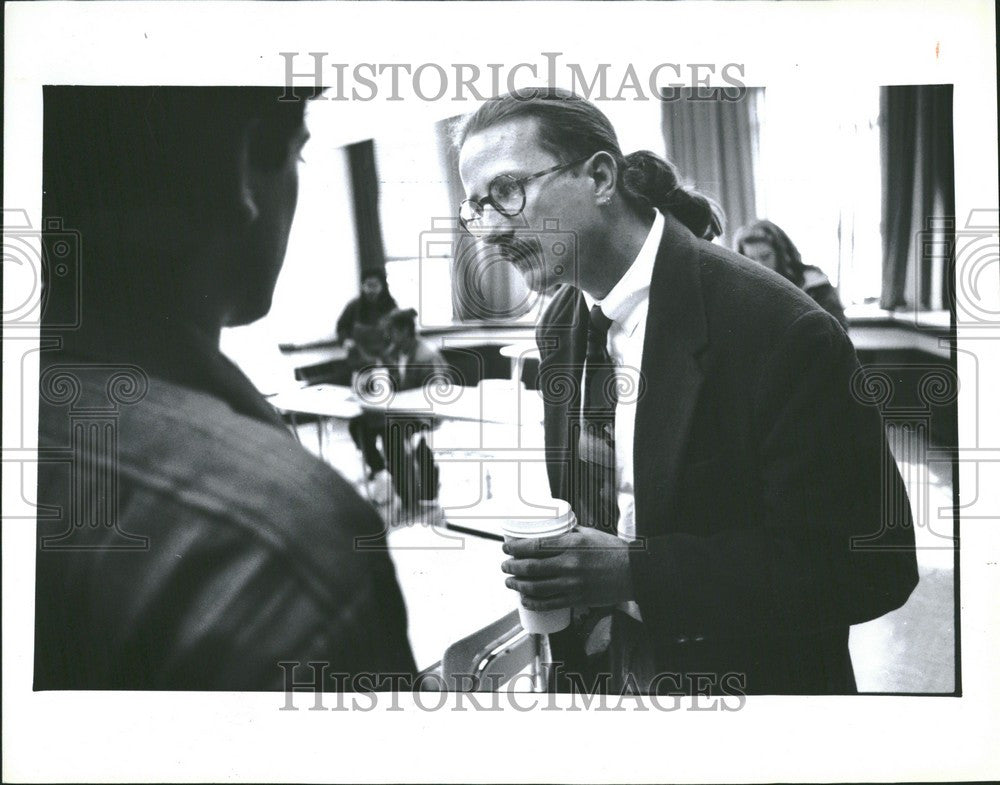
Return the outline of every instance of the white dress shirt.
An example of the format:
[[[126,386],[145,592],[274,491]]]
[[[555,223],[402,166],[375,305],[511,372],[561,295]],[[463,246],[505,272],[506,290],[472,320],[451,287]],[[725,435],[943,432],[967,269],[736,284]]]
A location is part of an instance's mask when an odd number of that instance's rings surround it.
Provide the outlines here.
[[[649,233],[636,258],[622,277],[602,300],[595,300],[584,292],[588,307],[599,305],[603,313],[613,322],[608,331],[608,352],[620,374],[628,381],[627,389],[621,392],[615,411],[614,437],[615,445],[615,463],[619,515],[617,530],[619,537],[630,542],[636,539],[634,480],[634,429],[651,278],[664,227],[664,216],[658,210]],[[628,612],[639,619],[637,607],[634,602],[628,604]]]

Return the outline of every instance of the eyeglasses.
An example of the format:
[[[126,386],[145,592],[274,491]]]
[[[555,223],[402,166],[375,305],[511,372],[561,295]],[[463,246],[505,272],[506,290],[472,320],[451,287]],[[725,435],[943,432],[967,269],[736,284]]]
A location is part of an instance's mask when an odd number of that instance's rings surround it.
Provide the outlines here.
[[[491,181],[487,190],[488,196],[480,200],[468,199],[461,202],[459,209],[459,217],[463,226],[467,228],[469,224],[481,219],[486,205],[490,205],[498,212],[507,217],[518,216],[524,209],[526,202],[525,184],[535,179],[576,165],[588,159],[590,155],[540,171],[524,177],[516,178],[511,175],[503,174],[496,177]]]

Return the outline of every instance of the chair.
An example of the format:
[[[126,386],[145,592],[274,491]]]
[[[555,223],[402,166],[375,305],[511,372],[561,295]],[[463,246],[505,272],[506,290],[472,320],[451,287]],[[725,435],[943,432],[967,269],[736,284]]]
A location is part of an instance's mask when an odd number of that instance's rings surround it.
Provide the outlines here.
[[[531,673],[533,692],[546,691],[545,666],[548,659],[548,649],[546,636],[526,633],[520,626],[517,610],[453,644],[446,649],[442,661],[424,672],[437,672],[444,689],[451,691],[495,691],[525,670]]]
[[[454,382],[463,386],[477,386],[482,379],[502,379],[510,377],[510,360],[500,354],[500,346],[485,343],[466,346],[447,346],[440,349],[441,353],[448,364],[450,373]]]
[[[441,354],[447,363],[449,375],[453,383],[462,386],[475,386],[482,377],[482,360],[474,349],[465,347],[457,348],[441,348]]]

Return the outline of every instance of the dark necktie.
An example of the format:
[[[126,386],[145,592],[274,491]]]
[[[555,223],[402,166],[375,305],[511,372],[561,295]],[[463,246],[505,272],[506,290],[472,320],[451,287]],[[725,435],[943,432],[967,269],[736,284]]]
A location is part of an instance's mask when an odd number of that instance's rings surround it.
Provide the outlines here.
[[[612,533],[616,533],[618,515],[614,444],[614,419],[617,400],[616,369],[607,349],[608,330],[613,322],[601,310],[599,306],[594,306],[590,313],[586,362],[584,374],[583,405],[580,418],[578,496],[578,519],[583,525],[592,526]]]
[[[582,406],[578,422],[578,460],[574,462],[573,485],[573,504],[578,523],[583,526],[597,528],[609,534],[617,534],[618,514],[614,443],[614,417],[617,398],[615,367],[607,349],[608,330],[613,322],[595,305],[590,312],[586,361],[583,376]],[[566,661],[568,672],[581,672],[588,679],[594,674],[607,672],[610,667],[609,650],[611,611],[610,607],[582,608],[573,609],[573,622],[566,632],[560,634],[555,646]]]

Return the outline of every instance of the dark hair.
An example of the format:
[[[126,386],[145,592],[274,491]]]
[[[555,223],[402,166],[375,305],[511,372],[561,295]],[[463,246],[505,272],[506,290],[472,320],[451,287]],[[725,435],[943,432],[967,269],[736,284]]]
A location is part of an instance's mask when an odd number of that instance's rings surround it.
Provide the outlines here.
[[[282,88],[234,87],[107,87],[47,86],[43,88],[45,128],[44,161],[47,214],[65,217],[139,209],[181,199],[196,210],[217,208],[221,201],[218,193],[227,186],[222,174],[237,148],[236,139],[249,121],[260,120],[260,132],[250,153],[252,163],[262,168],[277,168],[286,158],[289,143],[304,121],[306,101],[315,91],[282,101]]]
[[[385,269],[373,268],[362,270],[360,279],[363,284],[366,280],[373,278],[379,281],[385,289],[387,286],[387,276],[384,270]]]
[[[204,240],[203,229],[218,224],[220,211],[233,210],[233,173],[241,136],[252,121],[259,124],[249,154],[252,165],[273,170],[286,162],[290,144],[304,123],[306,100],[318,94],[315,88],[284,96],[282,88],[222,87],[44,86],[43,91],[44,130],[43,147],[43,211],[47,243],[66,231],[80,232],[82,250],[80,281],[61,282],[42,271],[45,296],[55,309],[71,307],[83,288],[89,313],[106,321],[123,309],[135,309],[137,314],[175,299],[184,259],[171,257],[163,248],[183,243],[195,246]]]
[[[414,308],[402,309],[397,308],[390,313],[385,318],[385,324],[387,329],[405,329],[411,334],[416,334],[416,320],[417,312]]]
[[[607,117],[593,104],[564,89],[547,87],[528,89],[487,100],[473,113],[459,120],[453,131],[454,143],[460,148],[468,136],[511,119],[533,118],[538,120],[538,140],[541,147],[564,162],[586,157],[603,150],[612,156],[618,168],[618,188],[629,204],[642,212],[654,207],[671,213],[697,236],[710,240],[722,234],[723,214],[718,205],[709,198],[680,184],[677,171],[671,163],[652,152],[644,150],[625,155],[621,151],[614,129]]]
[[[376,278],[382,284],[382,289],[378,297],[373,301],[369,301],[363,294],[359,295],[358,304],[358,320],[365,324],[374,324],[398,307],[397,303],[389,291],[385,270],[375,269],[364,270],[361,276],[361,283],[370,278]]]
[[[800,288],[803,286],[805,268],[799,252],[794,244],[783,230],[775,224],[766,220],[759,220],[741,228],[736,234],[734,240],[734,249],[742,255],[746,245],[753,242],[765,243],[771,247],[775,256],[775,271]]]

